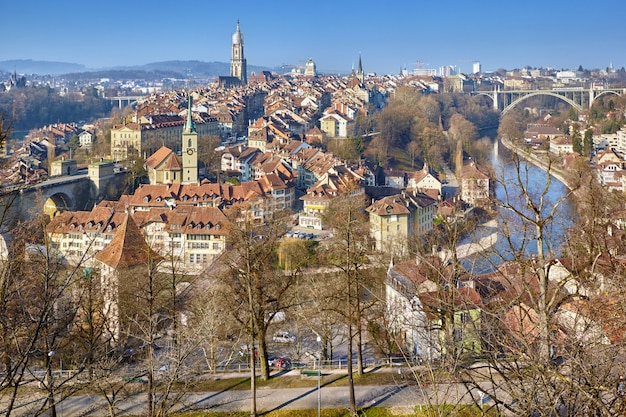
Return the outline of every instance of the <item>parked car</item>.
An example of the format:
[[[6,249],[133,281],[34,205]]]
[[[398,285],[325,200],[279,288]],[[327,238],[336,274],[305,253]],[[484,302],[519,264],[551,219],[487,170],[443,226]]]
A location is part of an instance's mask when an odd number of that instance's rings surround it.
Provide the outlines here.
[[[242,356],[246,356],[250,354],[250,346],[245,344],[240,346],[239,355]],[[258,358],[258,348],[256,345],[254,348],[254,357],[255,359]]]
[[[273,341],[279,343],[292,343],[296,341],[296,336],[289,333],[285,331],[282,331],[275,333],[273,337]]]
[[[290,369],[292,366],[291,360],[289,358],[283,357],[280,357],[276,358],[270,362],[270,366],[281,369]]]

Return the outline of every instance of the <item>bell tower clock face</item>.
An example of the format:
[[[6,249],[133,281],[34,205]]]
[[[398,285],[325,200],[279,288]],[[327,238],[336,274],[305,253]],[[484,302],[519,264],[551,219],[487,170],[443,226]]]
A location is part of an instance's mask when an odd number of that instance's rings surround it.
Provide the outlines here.
[[[187,153],[188,155],[192,155],[194,154],[194,150],[193,148],[189,148],[188,150],[187,148]]]

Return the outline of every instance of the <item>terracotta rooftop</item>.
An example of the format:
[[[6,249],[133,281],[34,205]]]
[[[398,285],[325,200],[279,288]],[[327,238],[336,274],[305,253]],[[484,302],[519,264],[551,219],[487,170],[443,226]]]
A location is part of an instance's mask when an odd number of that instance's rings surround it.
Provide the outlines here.
[[[110,243],[103,249],[95,255],[96,259],[114,269],[123,269],[143,265],[147,265],[151,262],[159,260],[160,256],[149,247],[135,222],[131,220],[130,215],[126,214],[117,232]]]

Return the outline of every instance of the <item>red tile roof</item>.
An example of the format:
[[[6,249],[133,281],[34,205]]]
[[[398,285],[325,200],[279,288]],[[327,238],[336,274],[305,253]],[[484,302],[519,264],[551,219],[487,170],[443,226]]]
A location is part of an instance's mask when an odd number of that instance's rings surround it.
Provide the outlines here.
[[[128,214],[126,214],[120,227],[110,243],[102,250],[95,255],[96,259],[114,269],[122,269],[129,268],[141,265],[147,265],[153,262],[160,260],[160,256],[149,247],[139,229],[135,223]]]

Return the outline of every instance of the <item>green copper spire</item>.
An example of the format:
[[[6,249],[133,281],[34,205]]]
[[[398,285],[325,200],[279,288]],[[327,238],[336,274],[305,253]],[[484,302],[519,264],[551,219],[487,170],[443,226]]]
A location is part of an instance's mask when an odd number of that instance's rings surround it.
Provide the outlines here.
[[[188,110],[186,123],[184,128],[184,132],[187,133],[191,133],[195,131],[195,127],[193,122],[192,119],[192,113],[191,109],[192,105],[192,97],[189,93],[188,98]]]

